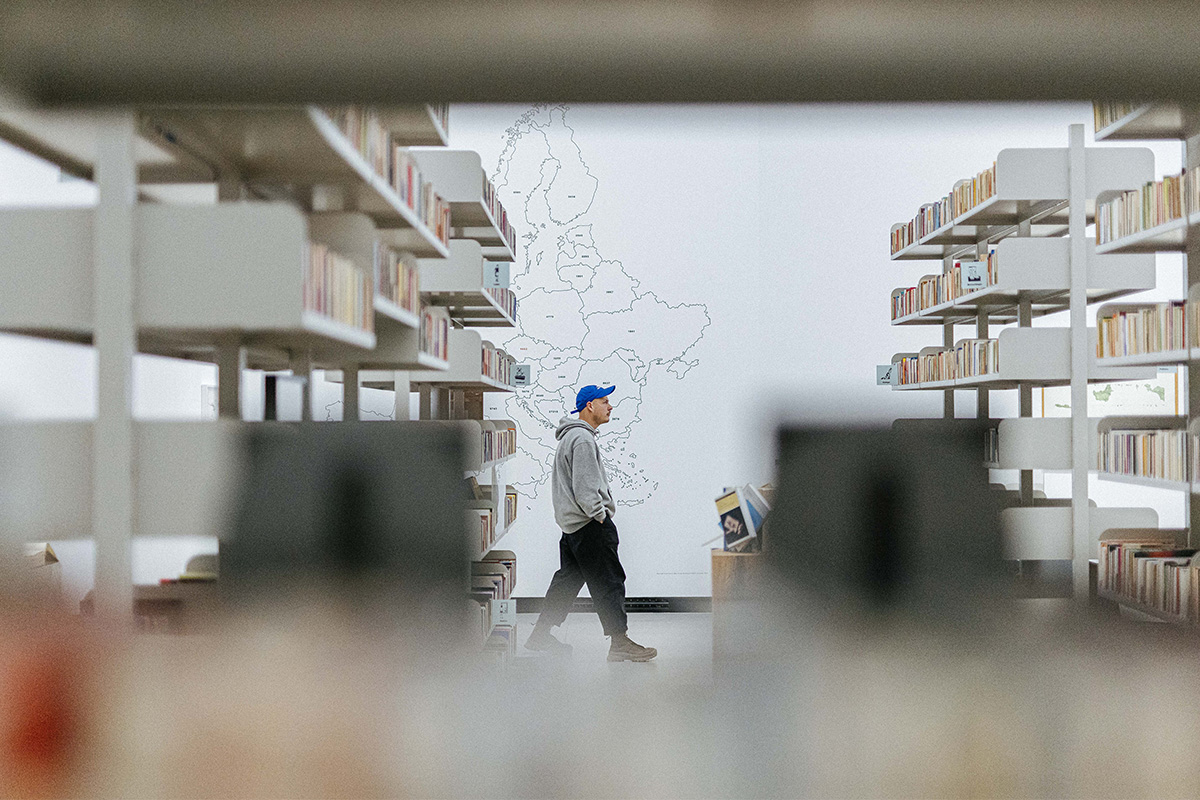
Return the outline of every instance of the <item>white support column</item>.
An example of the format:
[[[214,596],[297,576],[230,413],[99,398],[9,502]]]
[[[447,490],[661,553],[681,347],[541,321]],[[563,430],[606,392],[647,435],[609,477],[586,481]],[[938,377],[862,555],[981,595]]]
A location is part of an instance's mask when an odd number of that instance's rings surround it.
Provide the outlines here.
[[[223,419],[241,420],[241,385],[246,364],[246,350],[236,338],[224,343],[217,350],[218,384],[218,418]]]
[[[411,393],[411,387],[409,373],[405,371],[396,371],[394,380],[395,400],[395,409],[394,416],[396,421],[408,421],[411,417],[410,407]]]
[[[343,365],[343,421],[359,421],[360,417],[359,408],[359,368],[357,364]]]
[[[1069,185],[1068,194],[1069,208],[1068,229],[1070,246],[1070,296],[1072,447],[1073,569],[1074,596],[1077,603],[1087,603],[1089,590],[1089,561],[1095,548],[1090,531],[1088,498],[1089,452],[1087,381],[1090,358],[1087,323],[1087,243],[1085,238],[1086,216],[1086,160],[1083,125],[1070,125],[1069,140]]]
[[[309,421],[313,420],[312,404],[312,362],[311,353],[305,352],[292,357],[292,371],[294,375],[303,379],[301,391],[301,421]]]
[[[95,607],[97,615],[110,621],[131,623],[133,602],[131,544],[134,527],[133,504],[136,465],[132,415],[132,365],[137,337],[134,297],[134,231],[137,196],[137,171],[134,153],[136,121],[131,110],[107,114],[100,120],[95,175],[99,197],[94,224],[94,340],[97,356],[98,413],[93,435],[93,532],[96,550],[95,573]]]
[[[955,418],[955,397],[954,388],[944,390],[943,397],[943,418],[947,419],[951,419]],[[954,323],[948,322],[943,325],[943,347],[954,347]]]

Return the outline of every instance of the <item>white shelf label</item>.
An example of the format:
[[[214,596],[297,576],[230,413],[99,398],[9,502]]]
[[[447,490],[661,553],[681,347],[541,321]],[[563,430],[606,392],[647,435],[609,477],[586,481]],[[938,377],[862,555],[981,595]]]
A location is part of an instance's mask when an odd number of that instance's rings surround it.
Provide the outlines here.
[[[894,365],[889,364],[887,365],[877,365],[877,385],[895,385],[894,374]]]
[[[512,599],[504,600],[491,600],[491,614],[493,626],[515,626],[517,622],[516,601]]]
[[[976,261],[972,262],[960,262],[961,273],[963,284],[965,288],[983,288],[986,286],[987,272],[987,262],[981,261]]]
[[[513,385],[517,387],[525,387],[529,386],[532,380],[532,366],[528,364],[517,364],[512,367],[512,373]]]
[[[486,262],[484,269],[484,288],[495,289],[505,289],[510,287],[510,265],[506,262]]]
[[[1159,365],[1156,371],[1160,374],[1166,373],[1168,374],[1175,373],[1176,369],[1176,365]]]

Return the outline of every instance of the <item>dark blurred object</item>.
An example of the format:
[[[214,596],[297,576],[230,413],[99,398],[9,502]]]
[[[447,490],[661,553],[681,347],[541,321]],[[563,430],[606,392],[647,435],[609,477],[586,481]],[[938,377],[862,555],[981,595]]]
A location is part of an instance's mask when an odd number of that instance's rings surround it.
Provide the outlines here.
[[[730,101],[1072,99],[1096,97],[1195,98],[1200,95],[1200,59],[1194,58],[1200,20],[1193,3],[1164,0],[1127,4],[1111,0],[965,3],[946,0],[812,0],[670,1],[501,0],[446,3],[363,0],[227,0],[191,4],[144,0],[10,0],[0,5],[0,81],[43,103],[378,101]]]
[[[777,577],[796,588],[814,611],[891,613],[936,621],[970,618],[989,607],[1001,594],[1002,558],[999,495],[990,490],[980,454],[984,423],[950,422],[884,430],[782,430],[779,435],[779,479],[771,533],[764,555]]]
[[[220,549],[220,584],[225,595],[236,601],[286,592],[299,597],[311,596],[351,605],[385,603],[401,618],[421,614],[417,609],[461,608],[468,584],[468,557],[464,494],[462,490],[463,441],[456,431],[429,426],[392,425],[373,422],[345,422],[252,426],[248,430],[244,483],[230,536]]]

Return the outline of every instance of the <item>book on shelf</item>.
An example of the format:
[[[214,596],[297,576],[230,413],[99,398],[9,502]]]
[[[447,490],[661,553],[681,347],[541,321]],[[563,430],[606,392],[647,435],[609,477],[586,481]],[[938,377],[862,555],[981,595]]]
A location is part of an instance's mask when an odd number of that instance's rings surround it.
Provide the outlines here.
[[[897,385],[910,385],[929,382],[945,381],[994,374],[999,370],[998,339],[963,339],[952,348],[940,347],[925,348],[917,355],[904,357],[894,365],[897,377]]]
[[[1098,203],[1095,216],[1096,243],[1100,245],[1179,219],[1200,210],[1200,173],[1185,170],[1178,175],[1165,177],[1160,181],[1148,182],[1139,188],[1121,193],[1104,202]]]
[[[519,496],[516,490],[511,486],[507,486],[505,494],[505,527],[507,528],[513,524],[517,518],[519,502]]]
[[[1104,473],[1179,481],[1187,481],[1187,431],[1173,430],[1115,430],[1102,432],[1098,444],[1097,468]]]
[[[1133,113],[1142,104],[1126,101],[1093,101],[1094,131],[1098,132],[1108,127],[1119,120]]]
[[[419,270],[417,259],[410,253],[397,251],[376,240],[374,252],[375,290],[381,296],[415,315],[420,315],[421,309]]]
[[[330,250],[326,245],[311,242],[308,246],[307,266],[302,293],[304,309],[318,313],[335,321],[367,331],[374,331],[374,316],[373,293],[370,280],[364,272],[356,267],[353,261]]]
[[[393,141],[392,135],[383,125],[378,111],[374,108],[355,106],[343,106],[327,109],[325,113],[376,174],[388,182],[400,199],[444,245],[448,244],[450,232],[450,207],[436,192],[432,184],[423,180],[420,171],[404,146]]]
[[[421,312],[420,351],[443,361],[449,360],[448,346],[450,325],[450,317],[447,310],[440,307],[422,304]]]
[[[512,250],[516,250],[516,243],[515,230],[509,221],[507,213],[497,194],[495,187],[484,172],[482,176],[483,185],[482,190],[483,200],[498,228],[504,240]]]
[[[497,427],[485,426],[482,431],[482,439],[483,461],[488,462],[514,455],[516,451],[516,433],[515,426],[506,425],[497,429]]]
[[[434,104],[430,103],[428,107],[444,133],[448,136],[449,132],[449,103],[440,103]]]
[[[1099,541],[1098,588],[1109,592],[1136,598],[1136,572],[1134,568],[1134,553],[1177,548],[1177,534],[1169,531],[1158,532],[1141,530],[1117,535],[1103,535]]]
[[[984,260],[956,258],[950,268],[940,275],[927,275],[921,278],[917,286],[893,291],[891,313],[894,320],[958,299],[970,293],[996,284],[998,280],[996,245],[991,245]]]
[[[512,381],[511,373],[515,360],[504,351],[496,347],[490,342],[483,340],[481,350],[481,374],[502,384],[511,385]]]
[[[970,178],[956,182],[949,193],[936,202],[922,205],[911,221],[893,225],[891,231],[891,253],[894,254],[948,224],[995,195],[996,191],[996,166],[994,161],[991,167]]]
[[[466,514],[469,528],[475,532],[475,539],[481,552],[486,552],[495,540],[495,514],[491,508],[468,508]]]
[[[1188,332],[1189,302],[1179,300],[1134,307],[1122,307],[1099,314],[1097,318],[1097,359],[1186,349],[1190,343]]]
[[[485,290],[496,302],[509,318],[515,321],[517,318],[517,300],[515,292],[509,289],[497,288],[489,288]]]

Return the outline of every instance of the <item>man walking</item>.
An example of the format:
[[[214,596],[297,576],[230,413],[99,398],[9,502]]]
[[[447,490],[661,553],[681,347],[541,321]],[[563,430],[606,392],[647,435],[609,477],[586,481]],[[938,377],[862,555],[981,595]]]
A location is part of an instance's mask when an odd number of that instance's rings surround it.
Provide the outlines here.
[[[555,519],[563,534],[559,544],[560,568],[553,577],[546,595],[543,610],[525,646],[529,649],[569,654],[571,647],[553,637],[550,631],[565,620],[580,589],[586,582],[606,636],[612,638],[607,661],[648,661],[657,655],[656,649],[638,645],[627,637],[627,618],[624,608],[626,576],[618,557],[618,533],[612,519],[616,511],[596,440],[598,427],[610,420],[612,407],[608,397],[616,388],[587,385],[578,392],[574,411],[580,418],[563,417],[556,433],[558,443],[553,471],[552,488]]]

